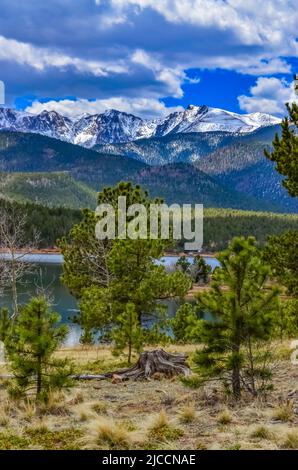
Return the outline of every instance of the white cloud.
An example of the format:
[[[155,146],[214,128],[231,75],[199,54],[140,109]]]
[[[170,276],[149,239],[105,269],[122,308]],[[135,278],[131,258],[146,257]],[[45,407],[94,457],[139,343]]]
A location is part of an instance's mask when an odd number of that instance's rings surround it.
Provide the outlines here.
[[[223,31],[232,31],[240,42],[247,45],[269,45],[272,49],[278,47],[289,55],[297,53],[297,45],[295,41],[297,34],[298,12],[296,0],[269,0],[263,1],[247,0],[132,0],[110,0],[110,4],[118,11],[124,11],[131,5],[139,7],[139,11],[149,8],[154,10],[163,16],[170,23],[184,23],[207,28],[216,28]]]
[[[181,86],[187,79],[186,75],[184,71],[178,68],[174,68],[168,67],[160,62],[157,58],[143,50],[139,49],[132,54],[132,62],[143,66],[148,69],[152,70],[155,76],[156,80],[160,81],[166,84],[168,88],[169,93],[173,96],[178,98],[183,96],[183,91],[181,88]]]
[[[45,103],[42,103],[38,101],[33,102],[31,106],[27,107],[26,111],[31,113],[38,114],[44,110],[55,111],[65,116],[72,118],[79,116],[85,113],[90,114],[94,114],[101,113],[109,109],[115,109],[145,118],[165,116],[171,112],[177,111],[181,111],[183,108],[179,106],[175,107],[167,108],[163,102],[153,98],[139,98],[113,97],[112,98],[102,99],[91,101],[84,99],[80,99],[76,101],[66,99],[58,101],[49,101]]]
[[[127,72],[127,68],[123,63],[112,64],[94,60],[86,60],[75,57],[72,57],[59,52],[44,48],[36,47],[30,44],[10,39],[0,36],[0,60],[12,61],[21,64],[30,66],[35,69],[42,71],[46,68],[51,67],[55,67],[61,69],[71,66],[75,68],[78,72],[85,73],[90,73],[95,76],[106,76],[112,73],[123,73]]]
[[[250,113],[253,112],[267,112],[267,113],[283,115],[285,114],[285,103],[297,100],[294,92],[293,83],[290,83],[283,79],[279,79],[274,77],[266,78],[268,77],[259,77],[257,80],[255,85],[250,88],[250,96],[244,95],[238,96],[238,100],[240,108]]]

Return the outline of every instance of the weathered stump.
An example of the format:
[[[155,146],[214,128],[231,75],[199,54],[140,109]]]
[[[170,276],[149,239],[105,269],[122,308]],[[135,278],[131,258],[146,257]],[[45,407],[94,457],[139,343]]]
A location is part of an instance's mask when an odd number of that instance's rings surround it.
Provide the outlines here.
[[[164,374],[171,377],[175,375],[179,375],[190,376],[191,371],[186,361],[187,357],[183,354],[172,354],[168,353],[162,349],[157,349],[152,351],[146,351],[141,354],[136,364],[130,368],[115,371],[100,375],[84,375],[76,376],[75,379],[90,380],[94,379],[97,380],[101,380],[109,378],[115,379],[115,382],[130,379],[134,380],[143,379],[147,379],[151,377],[156,373]]]

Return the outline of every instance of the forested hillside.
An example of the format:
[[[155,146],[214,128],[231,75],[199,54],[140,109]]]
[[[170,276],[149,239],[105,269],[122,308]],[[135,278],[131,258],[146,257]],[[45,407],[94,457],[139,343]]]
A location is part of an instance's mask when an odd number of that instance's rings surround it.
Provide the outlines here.
[[[96,207],[96,192],[85,184],[74,180],[69,173],[65,172],[58,173],[54,172],[52,173],[0,173],[0,197],[16,201],[21,203],[30,202],[51,207],[64,207],[76,209],[87,207]]]
[[[298,230],[298,215],[292,215],[223,209],[219,209],[209,208],[204,210],[204,241],[203,250],[214,252],[226,248],[230,240],[235,236],[242,234],[255,236],[259,245],[262,246],[266,240],[267,236],[280,234],[288,230]],[[37,231],[40,235],[39,248],[48,248],[56,246],[57,239],[67,235],[71,227],[82,219],[82,211],[63,208],[50,208],[40,205],[27,203],[23,204],[0,199],[0,207],[7,207],[13,209],[16,214],[27,214],[26,235],[26,239],[29,241],[33,239],[33,234]],[[175,250],[180,251],[184,245],[184,240],[178,243]]]
[[[36,134],[2,131],[0,134],[0,171],[5,172],[46,172],[69,171],[74,178],[88,183],[89,185],[98,190],[105,185],[112,185],[122,180],[126,180],[130,178],[139,170],[145,167],[143,163],[117,156],[103,154],[55,139]]]

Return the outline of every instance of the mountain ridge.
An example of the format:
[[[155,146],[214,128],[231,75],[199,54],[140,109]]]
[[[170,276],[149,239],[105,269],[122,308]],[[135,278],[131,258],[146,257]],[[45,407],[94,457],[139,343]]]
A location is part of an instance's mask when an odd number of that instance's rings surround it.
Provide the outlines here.
[[[149,166],[144,163],[131,158],[121,156],[105,154],[37,134],[26,134],[15,132],[1,131],[0,136],[0,172],[13,175],[6,185],[7,193],[17,195],[19,201],[24,193],[28,201],[29,195],[32,201],[46,201],[46,193],[51,203],[51,193],[56,191],[55,184],[57,188],[59,203],[63,206],[63,185],[67,185],[68,191],[65,197],[70,200],[69,195],[73,186],[77,199],[76,207],[82,201],[90,197],[90,193],[85,188],[79,187],[68,177],[58,177],[56,172],[67,172],[76,181],[82,182],[95,191],[100,191],[103,187],[114,185],[121,181],[131,181],[146,188],[154,195],[163,197],[166,201],[180,203],[191,202],[202,203],[207,207],[222,207],[240,209],[272,210],[278,212],[283,212],[283,207],[269,201],[259,201],[252,195],[248,196],[223,184],[192,165],[183,163],[156,167]],[[24,173],[13,177],[17,173]],[[54,199],[58,200],[54,193]]]
[[[44,110],[38,114],[33,114],[8,108],[0,108],[0,130],[6,130],[22,132],[36,133],[86,147],[91,148],[97,144],[122,143],[157,137],[162,137],[172,134],[180,134],[221,131],[233,134],[244,134],[252,132],[260,128],[280,124],[280,118],[264,113],[239,114],[218,108],[209,107],[205,105],[199,106],[190,105],[184,110],[171,113],[164,118],[151,119],[143,119],[132,114],[112,109],[93,115],[85,115],[72,119],[57,112]]]

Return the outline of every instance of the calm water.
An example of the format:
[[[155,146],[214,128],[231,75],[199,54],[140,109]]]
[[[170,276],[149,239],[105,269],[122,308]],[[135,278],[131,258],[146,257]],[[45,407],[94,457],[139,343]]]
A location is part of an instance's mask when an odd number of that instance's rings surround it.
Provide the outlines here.
[[[77,303],[75,299],[69,292],[66,287],[61,284],[60,277],[62,270],[62,264],[63,260],[61,255],[28,255],[28,261],[35,263],[35,273],[27,274],[22,282],[18,286],[19,299],[20,303],[27,303],[30,298],[38,293],[41,289],[45,290],[50,297],[53,307],[61,316],[62,322],[69,324],[70,330],[66,343],[69,345],[78,344],[80,335],[80,327],[72,323],[71,319],[77,312]],[[166,302],[168,310],[168,316],[173,317],[179,305],[176,301],[172,300]],[[5,291],[3,296],[0,299],[0,305],[10,307],[11,303],[11,295],[10,291]],[[177,260],[178,257],[165,257],[161,260],[170,270]],[[217,260],[213,258],[205,258],[206,262],[211,265],[213,269],[219,264]]]

